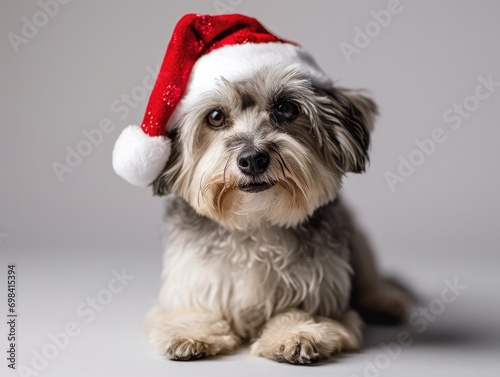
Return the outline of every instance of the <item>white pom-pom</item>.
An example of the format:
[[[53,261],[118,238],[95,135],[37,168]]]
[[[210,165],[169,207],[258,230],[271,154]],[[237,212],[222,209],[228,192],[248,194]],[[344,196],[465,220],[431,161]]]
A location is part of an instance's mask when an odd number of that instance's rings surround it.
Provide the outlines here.
[[[171,149],[171,140],[164,136],[150,136],[145,133],[140,126],[134,125],[130,125],[122,131],[115,144],[113,151],[112,161],[114,172],[131,184],[138,186],[146,186],[152,183],[160,174],[164,168],[168,160]]]

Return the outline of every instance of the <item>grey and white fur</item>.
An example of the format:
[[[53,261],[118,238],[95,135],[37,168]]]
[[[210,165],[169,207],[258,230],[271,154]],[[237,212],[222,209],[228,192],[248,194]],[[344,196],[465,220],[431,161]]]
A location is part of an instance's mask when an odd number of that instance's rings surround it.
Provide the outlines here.
[[[147,325],[150,338],[162,355],[175,360],[189,360],[234,351],[241,343],[250,342],[252,354],[296,364],[305,364],[360,347],[363,319],[371,321],[396,321],[404,318],[408,303],[405,293],[382,279],[377,270],[367,241],[338,196],[343,177],[349,172],[363,172],[367,163],[370,135],[377,110],[374,102],[360,92],[337,87],[326,90],[313,87],[293,63],[265,67],[244,81],[230,82],[221,77],[216,86],[182,116],[169,132],[173,147],[172,154],[162,174],[152,185],[155,195],[166,195],[165,242],[163,281],[157,306],[150,313]]]

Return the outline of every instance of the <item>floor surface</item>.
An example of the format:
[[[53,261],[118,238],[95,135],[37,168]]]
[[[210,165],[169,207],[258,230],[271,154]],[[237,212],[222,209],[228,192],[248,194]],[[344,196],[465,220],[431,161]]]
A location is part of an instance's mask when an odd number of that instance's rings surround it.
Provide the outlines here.
[[[264,376],[297,375],[366,377],[423,375],[428,376],[497,376],[500,369],[500,336],[497,268],[499,259],[489,256],[491,263],[479,262],[481,253],[471,255],[461,254],[461,260],[453,259],[451,254],[441,253],[441,258],[423,253],[391,258],[388,269],[394,271],[394,265],[398,266],[397,273],[418,294],[419,302],[414,308],[412,322],[403,326],[391,327],[367,327],[364,348],[358,353],[342,355],[332,360],[310,366],[295,366],[277,363],[251,356],[247,346],[232,355],[191,362],[175,362],[164,360],[158,356],[141,331],[145,314],[154,301],[159,285],[160,267],[159,258],[141,259],[138,253],[111,253],[104,250],[98,261],[93,253],[68,250],[66,254],[7,252],[5,261],[16,263],[18,287],[18,376],[77,376],[197,376],[201,374],[211,376]],[[449,290],[442,299],[443,290],[451,284],[455,284],[455,293]],[[122,283],[112,279],[117,274],[122,276]],[[5,281],[5,267],[2,267],[1,281]],[[428,318],[421,314],[426,307]],[[7,376],[17,375],[12,370]]]

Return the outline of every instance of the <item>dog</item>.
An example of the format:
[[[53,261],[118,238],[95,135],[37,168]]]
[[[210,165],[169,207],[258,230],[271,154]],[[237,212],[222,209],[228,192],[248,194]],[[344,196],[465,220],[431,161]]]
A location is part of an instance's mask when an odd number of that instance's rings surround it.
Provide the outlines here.
[[[331,84],[318,86],[295,59],[270,59],[242,79],[236,79],[229,74],[215,75],[196,100],[190,99],[189,87],[181,105],[177,106],[167,133],[170,151],[167,161],[151,184],[155,195],[165,196],[166,210],[162,284],[157,304],[149,314],[146,327],[151,341],[161,354],[172,360],[191,360],[232,352],[245,342],[251,343],[251,354],[280,362],[307,364],[361,348],[363,322],[398,322],[404,319],[410,302],[404,290],[384,279],[377,270],[368,240],[338,195],[346,173],[362,173],[367,166],[370,137],[377,111],[375,103],[361,91],[347,89]]]

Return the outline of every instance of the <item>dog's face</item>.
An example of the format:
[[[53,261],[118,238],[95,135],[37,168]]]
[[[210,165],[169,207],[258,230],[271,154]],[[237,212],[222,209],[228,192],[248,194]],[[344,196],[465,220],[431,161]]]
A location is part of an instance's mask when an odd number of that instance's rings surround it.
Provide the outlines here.
[[[363,171],[368,159],[369,134],[376,111],[375,103],[356,92],[343,89],[320,90],[312,87],[293,64],[267,66],[243,82],[230,82],[221,78],[211,92],[207,92],[202,100],[182,115],[169,134],[173,147],[172,154],[164,171],[153,184],[154,192],[159,195],[174,192],[182,197],[201,215],[206,216],[228,227],[242,229],[264,223],[281,226],[295,226],[312,214],[314,210],[334,199],[344,173]]]

